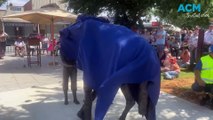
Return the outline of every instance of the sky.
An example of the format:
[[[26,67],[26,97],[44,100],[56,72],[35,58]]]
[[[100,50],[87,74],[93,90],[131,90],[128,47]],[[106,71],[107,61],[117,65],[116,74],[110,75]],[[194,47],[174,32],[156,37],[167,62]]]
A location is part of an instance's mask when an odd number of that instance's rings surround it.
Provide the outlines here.
[[[8,0],[8,2],[1,6],[0,9],[3,10],[1,9],[6,9],[6,5],[12,3],[13,5],[22,6],[30,0]]]

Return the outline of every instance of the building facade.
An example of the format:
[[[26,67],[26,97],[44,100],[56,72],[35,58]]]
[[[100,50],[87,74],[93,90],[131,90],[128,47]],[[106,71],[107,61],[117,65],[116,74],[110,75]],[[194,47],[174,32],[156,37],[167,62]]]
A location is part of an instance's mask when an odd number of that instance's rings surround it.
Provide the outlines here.
[[[36,25],[29,22],[21,19],[19,18],[2,18],[2,16],[9,15],[17,13],[20,13],[24,11],[24,6],[16,5],[12,3],[9,3],[6,8],[6,10],[1,10],[0,14],[1,16],[1,29],[3,29],[9,36],[8,40],[7,41],[7,45],[12,45],[16,39],[16,38],[20,36],[22,37],[26,37],[31,33],[32,33],[33,30],[36,29]]]
[[[9,38],[8,43],[9,44],[13,43],[16,38],[16,37],[21,36],[26,38],[31,33],[34,31],[38,31],[38,24],[33,24],[27,21],[17,18],[3,18],[0,23],[1,27],[2,30],[3,28],[5,32],[9,34]],[[7,6],[6,10],[1,10],[0,13],[0,17],[7,15],[24,12],[25,11],[31,10],[38,9],[42,6],[46,5],[50,3],[56,3],[60,8],[61,9],[65,10],[67,9],[66,4],[62,4],[60,1],[62,0],[29,0],[27,3],[22,6],[16,5],[12,3],[9,3]],[[39,25],[39,31],[40,33],[45,35],[48,37],[50,37],[50,26],[48,25]],[[56,39],[58,35],[58,32],[65,26],[63,25],[55,25],[55,35]]]
[[[66,10],[67,8],[67,4],[62,4],[61,1],[63,0],[31,0],[32,5],[32,9],[38,9],[42,7],[40,6],[46,5],[50,3],[56,3],[61,9]]]
[[[31,3],[32,9],[32,10],[37,9],[39,9],[43,6],[51,3],[55,3],[61,8],[59,9],[66,10],[67,10],[67,6],[69,6],[65,3],[61,3],[62,0],[30,0],[29,2]],[[50,37],[50,26],[48,25],[40,25],[40,33],[46,35],[48,37]],[[64,29],[64,25],[56,25],[55,23],[54,27],[55,25],[55,29],[54,33],[55,32],[54,34],[57,39],[57,37],[59,32],[63,27]]]

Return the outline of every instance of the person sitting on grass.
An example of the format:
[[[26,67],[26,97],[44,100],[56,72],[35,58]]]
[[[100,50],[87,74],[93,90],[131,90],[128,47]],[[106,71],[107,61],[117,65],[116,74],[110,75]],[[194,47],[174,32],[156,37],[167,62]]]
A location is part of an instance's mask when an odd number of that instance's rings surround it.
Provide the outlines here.
[[[183,47],[183,50],[180,56],[181,58],[181,67],[186,68],[189,66],[190,62],[190,53],[188,47],[184,46],[186,47]]]
[[[172,56],[171,53],[168,48],[165,48],[163,54],[163,55],[160,59],[160,63],[163,69],[164,68],[165,68],[169,66],[170,65],[169,61]]]
[[[170,51],[168,50],[170,49],[165,48],[164,50],[164,54],[163,55],[160,59],[161,65],[161,72],[163,72],[167,71],[170,65],[170,59],[173,58]]]
[[[210,94],[213,94],[213,46],[212,44],[209,48],[209,54],[205,56],[201,57],[200,61],[196,64],[194,72],[195,76],[195,81],[192,85],[192,90],[198,92],[204,92],[206,93],[202,98],[200,102],[200,105],[205,105],[209,99],[210,100],[211,100],[211,107],[213,110],[213,99],[211,99],[210,98]]]
[[[171,80],[178,77],[180,72],[180,68],[178,64],[177,65],[177,61],[175,57],[171,58],[169,62],[170,62],[170,64],[168,68],[165,68],[165,71],[163,73],[164,79]]]

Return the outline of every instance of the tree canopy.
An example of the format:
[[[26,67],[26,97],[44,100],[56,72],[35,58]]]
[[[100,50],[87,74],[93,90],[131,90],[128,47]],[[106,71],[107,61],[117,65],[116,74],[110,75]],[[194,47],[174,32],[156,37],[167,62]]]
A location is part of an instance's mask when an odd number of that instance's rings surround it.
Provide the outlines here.
[[[7,1],[8,0],[0,0],[0,6]]]
[[[213,15],[213,5],[212,0],[186,0],[172,1],[171,3],[167,3],[168,0],[161,0],[161,1],[157,7],[156,8],[155,14],[165,21],[169,23],[173,24],[180,27],[186,27],[191,28],[197,25],[202,26],[200,27],[205,27],[209,25],[209,20]],[[184,12],[177,12],[178,8],[180,4],[186,5],[187,4],[200,4],[201,6],[201,11],[199,12],[188,12],[190,13]],[[167,4],[166,6],[163,4]]]
[[[212,0],[173,0],[175,1],[167,0],[64,0],[62,1],[70,3],[68,8],[74,10],[75,13],[82,13],[92,15],[97,15],[104,11],[107,11],[110,16],[113,16],[114,20],[115,23],[124,25],[128,27],[141,23],[141,17],[145,16],[150,13],[150,12],[154,7],[154,9],[153,13],[161,18],[160,19],[160,20],[173,24],[180,27],[191,27],[197,25],[199,25],[205,27],[208,23],[209,25],[209,18],[212,17],[213,10],[212,9]],[[201,4],[201,11],[200,13],[196,12],[191,13],[181,12],[177,12],[179,4],[183,4],[185,5],[189,3],[200,4]],[[208,14],[205,17],[204,14]]]

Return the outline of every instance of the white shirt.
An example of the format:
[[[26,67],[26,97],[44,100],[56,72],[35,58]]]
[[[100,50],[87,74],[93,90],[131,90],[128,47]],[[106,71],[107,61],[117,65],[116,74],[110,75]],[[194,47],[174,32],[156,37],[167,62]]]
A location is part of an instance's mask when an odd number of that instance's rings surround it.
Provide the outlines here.
[[[204,35],[204,43],[208,45],[212,45],[213,43],[213,31],[207,30]]]
[[[197,48],[198,39],[198,35],[193,34],[190,38],[189,40],[189,44],[190,48]]]
[[[15,41],[14,45],[15,43],[15,46],[21,47],[24,47],[25,45],[24,41]]]

